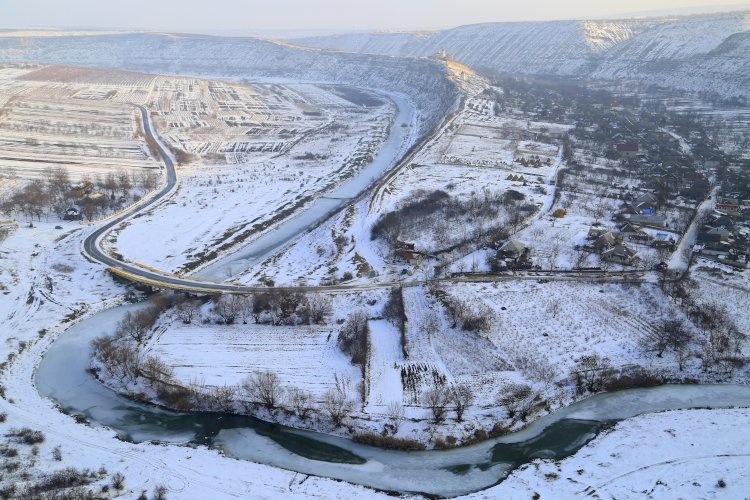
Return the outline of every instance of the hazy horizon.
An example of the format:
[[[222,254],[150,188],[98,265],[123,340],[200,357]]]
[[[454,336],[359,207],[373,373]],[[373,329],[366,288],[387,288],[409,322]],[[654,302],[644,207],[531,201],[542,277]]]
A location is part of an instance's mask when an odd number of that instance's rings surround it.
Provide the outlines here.
[[[113,4],[90,0],[73,0],[63,3],[46,0],[28,0],[21,4],[6,0],[0,0],[0,24],[3,29],[76,29],[165,31],[222,34],[251,34],[285,36],[296,36],[364,31],[387,31],[443,29],[462,25],[489,22],[545,21],[579,19],[597,19],[669,15],[682,15],[750,9],[750,2],[726,3],[719,5],[706,5],[706,0],[642,0],[606,2],[585,0],[566,5],[554,0],[530,0],[521,5],[508,6],[487,0],[465,0],[458,9],[451,0],[416,0],[407,4],[393,0],[362,4],[340,0],[322,0],[312,1],[288,0],[240,2],[236,0],[214,0],[209,11],[204,8],[204,2],[167,0],[158,3],[134,0],[125,4]]]

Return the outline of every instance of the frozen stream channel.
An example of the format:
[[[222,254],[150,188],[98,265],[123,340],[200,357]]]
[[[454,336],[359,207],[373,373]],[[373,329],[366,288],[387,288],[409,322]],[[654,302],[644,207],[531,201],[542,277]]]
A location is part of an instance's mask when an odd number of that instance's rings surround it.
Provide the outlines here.
[[[402,452],[383,450],[356,444],[347,439],[270,424],[248,417],[217,414],[193,414],[172,412],[134,402],[120,396],[102,385],[87,372],[90,360],[90,340],[111,330],[125,312],[143,305],[129,305],[102,312],[71,327],[51,347],[37,370],[36,381],[39,392],[57,402],[67,413],[85,416],[94,425],[103,425],[116,430],[123,438],[137,442],[152,440],[181,444],[192,442],[223,449],[227,455],[304,473],[334,478],[385,490],[453,496],[480,490],[498,483],[515,467],[536,457],[561,458],[575,453],[609,423],[645,413],[667,410],[692,408],[750,406],[750,386],[663,386],[658,388],[629,390],[595,396],[538,420],[525,430],[469,447],[446,451]]]

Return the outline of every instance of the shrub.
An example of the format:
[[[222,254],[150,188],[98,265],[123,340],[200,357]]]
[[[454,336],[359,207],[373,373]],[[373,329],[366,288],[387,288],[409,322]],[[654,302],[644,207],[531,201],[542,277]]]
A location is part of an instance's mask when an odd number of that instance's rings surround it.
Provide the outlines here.
[[[157,396],[165,406],[180,411],[189,410],[192,406],[193,392],[188,388],[180,386],[163,384],[156,388]]]
[[[153,498],[153,500],[166,500],[166,495],[167,489],[165,486],[161,485],[157,485],[154,489]]]
[[[658,386],[663,384],[664,382],[663,378],[655,374],[650,373],[641,368],[639,368],[631,373],[624,374],[616,378],[605,381],[605,391],[614,391],[635,388],[642,388]]]
[[[44,434],[40,431],[35,431],[29,428],[23,428],[21,429],[15,429],[10,431],[6,436],[14,438],[22,443],[32,445],[44,442],[45,438]]]
[[[338,338],[339,347],[352,358],[352,363],[362,366],[365,362],[368,354],[367,325],[367,315],[362,311],[358,311],[351,314],[347,319],[339,333]]]
[[[477,429],[473,434],[473,435],[466,439],[463,445],[469,445],[481,442],[486,441],[489,437],[488,433],[483,429]]]
[[[10,458],[18,456],[18,450],[15,448],[4,446],[0,449],[0,455]]]
[[[122,473],[118,472],[111,477],[111,483],[113,488],[119,491],[123,489],[124,487],[125,476]]]
[[[20,496],[22,498],[61,498],[58,496],[52,497],[42,494],[62,489],[74,488],[87,485],[92,481],[90,471],[86,470],[80,470],[70,467],[55,472],[48,475],[35,484],[27,486]],[[73,495],[73,492],[65,492],[71,494],[62,498],[93,498],[93,496],[77,495]]]
[[[17,488],[15,484],[10,484],[6,486],[5,486],[0,489],[0,496],[3,500],[7,500],[8,499],[13,498]]]
[[[489,433],[490,437],[494,438],[502,436],[510,432],[510,429],[506,426],[498,422],[499,423],[495,423]]]
[[[398,438],[391,436],[384,436],[373,433],[357,433],[352,438],[353,442],[387,449],[391,449],[403,451],[417,451],[426,449],[425,445],[415,440]]]

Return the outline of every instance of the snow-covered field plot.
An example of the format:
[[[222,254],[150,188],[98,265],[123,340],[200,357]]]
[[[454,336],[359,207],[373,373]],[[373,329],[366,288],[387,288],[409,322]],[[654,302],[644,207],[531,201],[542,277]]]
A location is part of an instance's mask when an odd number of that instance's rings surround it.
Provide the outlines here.
[[[526,281],[522,282],[476,285],[457,285],[447,290],[449,294],[471,304],[483,304],[493,311],[488,338],[525,377],[535,381],[537,374],[536,369],[549,367],[557,377],[567,377],[579,356],[597,353],[603,357],[609,357],[615,367],[633,364],[649,366],[658,360],[645,357],[638,344],[642,336],[667,316],[684,317],[676,307],[666,299],[656,285],[646,284],[637,285],[597,284],[578,282],[553,282],[541,283]],[[669,361],[665,359],[659,362],[663,365]]]
[[[516,151],[516,144],[512,141],[504,138],[501,130],[473,125],[462,125],[459,130],[451,139],[442,158],[440,163],[452,163],[470,165],[508,168],[513,163]]]
[[[206,133],[216,145],[229,142],[219,133],[231,129],[231,134],[252,128],[261,136],[242,135],[245,144],[261,144],[272,134],[285,145],[281,150],[245,151],[240,155],[243,163],[226,165],[223,154],[218,164],[201,165],[197,162],[179,169],[180,187],[171,201],[153,209],[116,233],[112,246],[127,259],[174,272],[187,264],[199,262],[220,247],[226,248],[261,232],[272,222],[287,216],[364,167],[387,135],[393,108],[384,102],[379,108],[365,109],[317,87],[300,85],[293,91],[286,87],[237,87],[237,92],[256,92],[250,102],[236,101],[243,109],[242,113],[250,113],[248,107],[261,106],[264,121],[256,126],[226,126],[208,127]],[[307,117],[300,107],[311,106],[300,101],[309,92],[311,102],[332,107],[317,108],[324,118],[317,116]],[[168,143],[183,132],[171,132],[167,124],[166,137]],[[180,87],[189,92],[192,80],[181,80]],[[157,235],[161,245],[143,245]],[[197,137],[202,129],[190,130],[191,137]],[[282,130],[288,130],[289,137],[283,138]],[[199,92],[197,82],[193,92]]]
[[[707,304],[711,303],[726,306],[731,317],[741,332],[747,334],[750,330],[750,286],[750,282],[746,271],[739,273],[716,263],[698,258],[690,275],[698,284],[696,295],[697,301],[702,304]],[[714,267],[714,273],[708,270]]]
[[[365,413],[384,413],[389,404],[394,403],[403,404],[403,395],[401,379],[401,370],[403,355],[400,340],[400,333],[395,326],[384,320],[369,321],[369,334],[370,356],[367,366],[368,374]]]
[[[337,139],[331,142],[342,141],[348,135],[362,138],[357,148],[361,157],[371,154],[377,138],[363,132],[361,123],[346,134],[339,133],[358,121],[355,115],[367,114],[374,128],[381,129],[380,116],[374,116],[353,103],[337,96],[332,92],[309,85],[286,86],[278,85],[244,85],[188,78],[158,77],[148,104],[154,111],[155,121],[167,143],[196,157],[210,161],[220,161],[234,164],[252,162],[275,157],[288,152],[303,139],[314,140],[311,135],[319,135],[318,140]],[[328,154],[308,144],[308,150],[295,152],[301,157],[306,155],[309,162],[329,161]],[[375,107],[382,107],[386,102],[377,99]]]
[[[209,327],[202,325],[184,325],[175,322],[162,334],[150,342],[148,349],[173,368],[178,379],[185,382],[195,382],[217,387],[238,385],[249,375],[257,371],[271,370],[276,373],[285,388],[297,387],[309,390],[320,400],[326,391],[335,388],[336,378],[349,379],[356,383],[361,379],[360,370],[336,347],[337,328],[329,326],[303,326],[295,327],[254,325],[213,325]]]
[[[574,498],[592,496],[601,498],[745,498],[750,484],[750,439],[746,428],[750,413],[748,409],[727,409],[723,410],[696,410],[674,411],[639,416],[619,423],[572,456],[561,461],[537,460],[516,470],[497,487],[467,497],[472,498],[504,497],[509,498]]]
[[[3,96],[0,111],[0,161],[5,172],[12,170],[22,179],[44,177],[46,169],[64,167],[72,178],[103,175],[117,169],[124,169],[135,172],[156,168],[157,164],[153,159],[144,140],[139,112],[130,104],[113,102],[112,98],[118,91],[116,84],[98,85],[83,83],[60,83],[61,78],[69,76],[76,79],[72,73],[45,68],[18,76],[15,72],[0,73],[0,96]],[[52,82],[41,79],[55,77]],[[144,86],[146,80],[137,83]]]
[[[478,405],[493,405],[496,389],[516,377],[511,365],[506,362],[505,354],[489,341],[486,337],[452,328],[439,301],[423,287],[404,288],[405,313],[408,320],[406,327],[406,351],[409,357],[401,363],[403,396],[404,403],[422,409],[425,391],[429,390],[435,380],[442,380],[451,384],[464,383],[470,385],[477,396]]]

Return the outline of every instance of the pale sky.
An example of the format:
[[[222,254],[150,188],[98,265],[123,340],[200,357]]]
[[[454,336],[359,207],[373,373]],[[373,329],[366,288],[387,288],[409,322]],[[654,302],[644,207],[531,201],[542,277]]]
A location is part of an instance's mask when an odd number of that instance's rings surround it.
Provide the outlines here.
[[[74,28],[131,29],[197,32],[291,32],[384,30],[444,28],[483,22],[601,18],[651,14],[707,12],[723,10],[750,9],[750,1],[724,0],[595,0],[379,0],[368,1],[346,0],[29,0],[0,0],[0,28]]]

